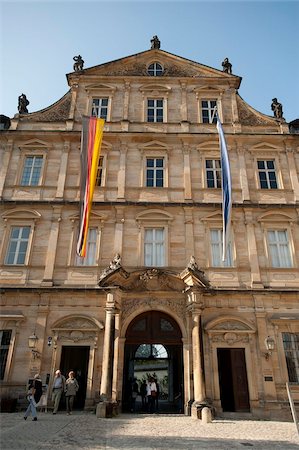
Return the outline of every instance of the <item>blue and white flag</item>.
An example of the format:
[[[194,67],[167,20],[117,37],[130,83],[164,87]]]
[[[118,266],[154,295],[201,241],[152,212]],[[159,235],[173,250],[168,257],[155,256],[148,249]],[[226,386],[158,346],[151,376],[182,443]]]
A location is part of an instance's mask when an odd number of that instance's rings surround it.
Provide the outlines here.
[[[223,226],[223,245],[222,260],[225,261],[227,254],[227,250],[230,238],[230,224],[231,218],[232,200],[232,196],[231,177],[229,159],[227,149],[226,142],[222,126],[217,113],[217,128],[219,136],[220,149],[221,159],[222,181],[222,204]]]

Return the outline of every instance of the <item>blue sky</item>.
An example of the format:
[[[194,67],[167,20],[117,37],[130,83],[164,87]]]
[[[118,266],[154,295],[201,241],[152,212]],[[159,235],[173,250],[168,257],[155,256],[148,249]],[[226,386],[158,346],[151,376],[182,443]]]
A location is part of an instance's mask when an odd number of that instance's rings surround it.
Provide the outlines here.
[[[246,102],[259,111],[272,116],[271,101],[274,96],[283,104],[284,116],[288,122],[299,117],[299,3],[295,1],[196,1],[113,1],[31,1],[0,0],[0,54],[1,58],[0,77],[0,113],[12,117],[17,111],[18,96],[24,92],[30,102],[29,113],[45,108],[63,96],[68,90],[65,74],[72,71],[73,56],[81,54],[85,62],[85,68],[137,53],[149,49],[152,36],[157,34],[161,42],[161,49],[215,68],[222,69],[221,62],[227,56],[233,65],[233,73],[243,78],[239,92]]]

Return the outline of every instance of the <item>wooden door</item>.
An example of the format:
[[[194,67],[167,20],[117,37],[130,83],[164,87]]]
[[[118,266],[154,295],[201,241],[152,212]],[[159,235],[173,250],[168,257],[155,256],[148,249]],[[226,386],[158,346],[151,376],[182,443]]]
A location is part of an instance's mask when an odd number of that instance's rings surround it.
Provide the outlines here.
[[[220,393],[221,403],[223,411],[240,412],[246,412],[250,410],[248,385],[245,355],[245,350],[242,348],[227,349],[229,348],[218,348],[217,351],[218,361],[219,377]]]

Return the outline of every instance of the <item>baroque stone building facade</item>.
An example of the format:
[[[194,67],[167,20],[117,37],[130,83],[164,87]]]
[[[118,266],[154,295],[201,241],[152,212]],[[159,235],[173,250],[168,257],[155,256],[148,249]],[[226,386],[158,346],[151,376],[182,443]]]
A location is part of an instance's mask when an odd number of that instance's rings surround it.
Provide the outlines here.
[[[159,361],[163,364],[164,402],[170,407],[181,394],[184,413],[199,417],[201,408],[207,404],[217,414],[228,412],[250,413],[257,418],[290,417],[285,383],[290,381],[295,398],[299,399],[298,381],[299,297],[299,209],[299,138],[282,118],[271,117],[254,110],[238,94],[241,78],[224,70],[218,70],[172,54],[153,45],[151,49],[134,55],[86,69],[81,66],[67,76],[70,91],[54,104],[40,111],[14,115],[9,128],[1,131],[1,162],[0,193],[1,199],[0,254],[1,306],[1,396],[13,395],[21,404],[27,379],[38,371],[50,388],[55,369],[76,370],[81,386],[78,407],[98,407],[98,414],[106,416],[111,405],[122,411],[128,408],[128,389],[131,377],[138,375],[138,367],[154,368],[159,378]],[[79,217],[81,115],[96,115],[106,120],[89,231],[87,259],[80,259],[75,254]],[[221,173],[218,138],[213,112],[216,103],[226,137],[232,173],[232,212],[231,241],[226,261],[222,261]]]

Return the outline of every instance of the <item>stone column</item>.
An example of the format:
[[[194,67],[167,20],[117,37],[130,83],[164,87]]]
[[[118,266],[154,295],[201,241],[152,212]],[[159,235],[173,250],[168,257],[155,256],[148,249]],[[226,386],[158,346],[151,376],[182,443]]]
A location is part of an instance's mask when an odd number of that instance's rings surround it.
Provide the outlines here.
[[[130,88],[130,83],[129,81],[125,81],[124,84],[124,89],[125,87],[124,94],[124,102],[123,119],[124,121],[128,121],[129,113],[129,106]]]
[[[119,376],[118,372],[119,362],[119,342],[120,320],[120,315],[119,311],[115,311],[115,326],[114,345],[113,370],[112,389],[112,393],[111,397],[112,401],[113,404],[117,404],[118,396],[117,394],[118,390],[118,380]]]
[[[186,82],[182,82],[181,80],[181,120],[182,122],[186,122],[187,120],[187,93],[186,86],[187,88]]]
[[[207,406],[206,398],[203,363],[202,344],[202,334],[201,317],[203,306],[202,295],[193,291],[188,294],[189,311],[191,314],[191,333],[192,345],[193,367],[193,380],[194,400],[191,409],[191,416],[196,419],[201,418],[201,412],[202,408]]]
[[[97,417],[111,417],[112,413],[112,376],[113,364],[112,360],[113,350],[113,345],[115,325],[115,301],[114,294],[110,293],[107,293],[106,310],[106,315],[104,336],[103,351],[102,368],[100,392],[100,401],[97,407],[96,413]]]

